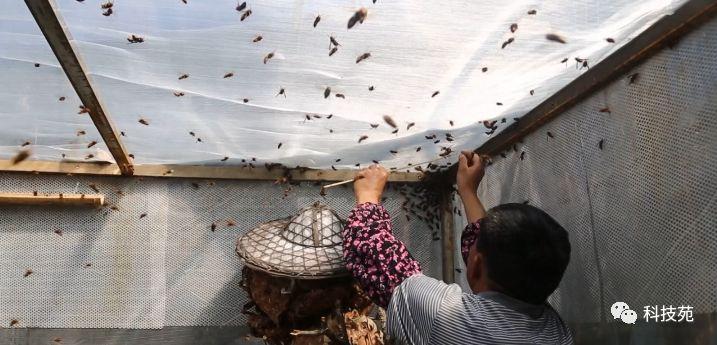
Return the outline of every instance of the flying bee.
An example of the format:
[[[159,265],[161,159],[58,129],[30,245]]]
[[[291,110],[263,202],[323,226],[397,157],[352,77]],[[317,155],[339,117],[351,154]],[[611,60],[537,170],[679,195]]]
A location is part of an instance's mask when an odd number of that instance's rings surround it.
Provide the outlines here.
[[[139,219],[141,219],[147,216],[147,213],[142,213],[141,215],[140,213]]]
[[[380,124],[370,124],[370,127],[373,129],[377,128],[379,125]]]
[[[281,143],[278,143],[277,148],[278,149],[280,149],[282,147],[283,143],[279,142]]]
[[[279,95],[284,95],[282,96],[286,97],[285,89],[283,87],[281,88],[280,89],[278,93],[275,97]]]
[[[144,42],[144,38],[140,36],[137,36],[133,34],[131,36],[127,38],[128,42],[131,43],[140,43]]]
[[[226,73],[223,77],[224,78],[229,78],[234,76],[234,73],[232,72],[228,72],[230,73]]]
[[[139,123],[144,125],[147,126],[149,125],[149,123],[146,119],[140,118],[138,121]]]
[[[185,93],[181,92],[173,92],[173,95],[176,97],[181,97],[185,95]]]
[[[439,91],[435,91],[431,96],[432,98],[436,96],[441,92]]]
[[[372,55],[368,52],[363,54],[358,57],[357,56],[356,62],[357,64],[362,61],[370,57]]]
[[[323,94],[325,99],[328,98],[331,92],[331,88],[327,86],[325,89]]]
[[[274,57],[274,52],[271,52],[269,53],[264,57],[263,62],[265,64],[272,58]]]
[[[314,28],[316,28],[321,19],[321,16],[319,15],[318,14],[314,20],[313,25]]]
[[[329,36],[330,42],[330,44],[333,44],[335,46],[340,46],[340,45],[337,41],[333,36]]]
[[[629,84],[633,84],[634,83],[638,80],[639,74],[640,73],[636,73],[628,75],[628,78]]]
[[[407,126],[406,130],[408,130],[415,125],[415,122],[410,122]]]
[[[368,13],[367,9],[365,8],[360,8],[360,9],[356,11],[352,17],[348,20],[348,26],[347,24],[348,29],[350,29],[355,26],[356,23],[363,23]]]
[[[513,23],[510,25],[510,29],[511,33],[515,33],[513,32],[517,31],[518,27],[517,23]]]
[[[57,100],[61,101],[65,101],[66,97],[64,96],[62,96]]]
[[[512,37],[510,38],[504,42],[503,43],[501,49],[503,49],[508,45],[514,41],[514,38]]]
[[[338,49],[337,47],[333,47],[329,52],[329,56],[331,56],[336,53]]]
[[[242,15],[240,19],[240,21],[242,21],[249,17],[252,13],[252,11],[253,10],[249,9],[245,11]]]
[[[88,144],[87,148],[91,148],[93,146],[97,144],[97,141],[92,141]]]
[[[612,38],[606,38],[606,41],[609,43],[615,43],[615,40]]]
[[[178,80],[182,80],[187,78],[190,76],[187,74],[183,74],[179,76],[178,79]]]
[[[238,4],[236,8],[236,11],[240,11],[239,12],[243,11],[246,7],[246,2],[241,2],[243,3]]]
[[[13,166],[25,160],[30,157],[31,153],[31,151],[26,149],[27,150],[22,150],[17,153],[11,160]]]
[[[345,95],[340,93],[336,93],[335,96],[335,97],[345,99]]]
[[[537,10],[533,10],[535,9],[528,11],[527,14],[529,15],[533,15],[537,14]]]
[[[222,161],[223,162],[228,160],[229,158],[230,157],[226,156],[219,161]]]
[[[368,136],[367,135],[363,135],[358,139],[358,143],[360,143],[368,138]]]
[[[545,38],[550,41],[559,42],[557,43],[565,44],[566,42],[564,38],[558,35],[553,33],[548,33],[550,34],[546,34]]]
[[[393,119],[388,115],[384,115],[383,118],[384,122],[389,125],[389,126],[393,128],[397,128],[397,126]]]
[[[609,107],[605,107],[601,109],[600,108],[599,112],[604,113],[611,113],[611,109],[610,111]]]
[[[264,38],[260,35],[258,35],[251,41],[254,43],[261,41]]]

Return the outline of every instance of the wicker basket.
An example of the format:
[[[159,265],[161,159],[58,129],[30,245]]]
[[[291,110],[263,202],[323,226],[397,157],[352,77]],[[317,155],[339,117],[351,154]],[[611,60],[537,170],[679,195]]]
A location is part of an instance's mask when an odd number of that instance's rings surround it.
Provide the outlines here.
[[[348,274],[342,256],[342,238],[343,222],[332,209],[317,202],[313,205],[300,210],[295,216],[268,222],[260,225],[237,239],[236,250],[239,256],[243,258],[248,266],[277,276],[298,277],[305,279],[334,277]]]

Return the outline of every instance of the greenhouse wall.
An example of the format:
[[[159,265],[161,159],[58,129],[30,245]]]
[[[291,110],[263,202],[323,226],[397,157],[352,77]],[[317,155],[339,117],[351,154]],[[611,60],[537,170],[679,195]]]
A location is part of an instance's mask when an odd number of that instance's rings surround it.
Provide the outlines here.
[[[677,343],[714,344],[717,340],[717,221],[714,214],[717,207],[717,70],[713,62],[717,60],[717,20],[712,20],[592,95],[493,159],[478,192],[487,208],[504,203],[527,203],[544,209],[569,231],[572,245],[571,261],[560,287],[549,301],[573,328],[578,343],[617,343],[644,344]],[[645,306],[693,307],[694,322],[644,321]],[[610,308],[614,302],[625,302],[639,314],[635,325],[625,324],[611,315]],[[457,235],[466,222],[456,215]],[[466,288],[464,276],[457,275],[460,283]],[[455,263],[463,264],[457,254]]]

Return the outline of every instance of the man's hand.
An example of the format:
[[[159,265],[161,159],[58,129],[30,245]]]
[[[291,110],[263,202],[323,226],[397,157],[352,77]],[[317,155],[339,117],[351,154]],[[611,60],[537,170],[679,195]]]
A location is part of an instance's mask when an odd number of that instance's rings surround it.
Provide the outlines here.
[[[456,180],[458,192],[462,196],[467,195],[476,194],[478,186],[480,183],[484,175],[484,168],[483,161],[479,155],[469,151],[462,151],[459,160],[459,165]]]
[[[355,196],[358,204],[360,204],[368,202],[376,204],[380,202],[383,191],[388,178],[388,174],[387,170],[379,165],[374,164],[367,168],[360,171],[355,177],[354,188]]]
[[[467,221],[471,223],[475,222],[482,218],[486,215],[485,209],[477,195],[477,189],[484,175],[484,160],[478,155],[472,152],[467,151],[463,151],[459,158],[459,164],[456,181],[458,192],[463,202],[464,208],[466,215]]]

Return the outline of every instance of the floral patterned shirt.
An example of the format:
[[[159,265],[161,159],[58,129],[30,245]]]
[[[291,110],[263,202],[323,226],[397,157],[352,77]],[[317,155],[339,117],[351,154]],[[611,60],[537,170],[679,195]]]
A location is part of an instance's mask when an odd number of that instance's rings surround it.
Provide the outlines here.
[[[407,278],[422,272],[420,265],[410,254],[403,243],[394,237],[391,230],[391,217],[381,204],[363,203],[355,207],[350,214],[343,232],[343,257],[349,271],[367,294],[377,304],[385,308],[388,304],[395,289]],[[461,253],[466,261],[470,246],[478,236],[478,224],[474,223],[466,227],[461,240]]]

